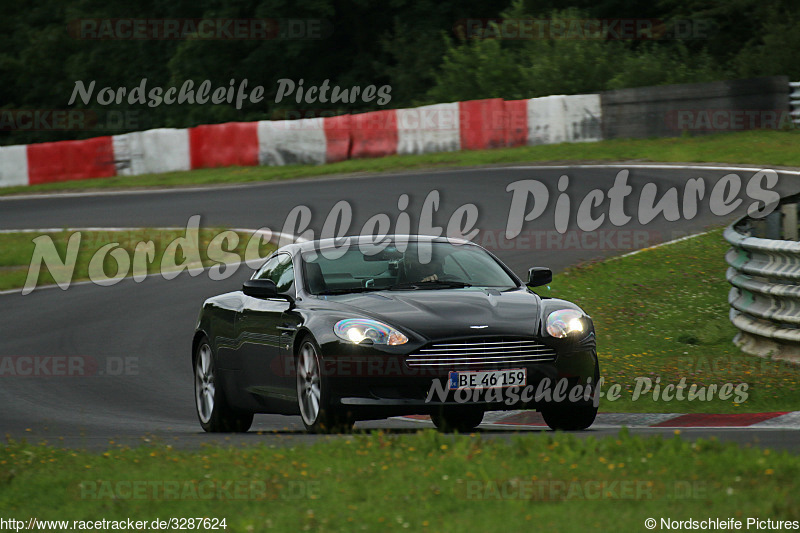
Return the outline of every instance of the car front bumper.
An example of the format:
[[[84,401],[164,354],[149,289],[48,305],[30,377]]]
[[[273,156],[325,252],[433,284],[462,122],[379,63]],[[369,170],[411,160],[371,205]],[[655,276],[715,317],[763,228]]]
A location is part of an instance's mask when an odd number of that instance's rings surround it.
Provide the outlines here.
[[[596,384],[598,377],[598,364],[593,334],[579,342],[565,343],[558,347],[554,360],[521,364],[486,364],[467,368],[457,365],[432,368],[413,368],[407,364],[409,352],[387,347],[364,346],[345,343],[332,343],[323,347],[325,378],[330,389],[332,402],[361,419],[414,414],[429,414],[446,406],[469,404],[487,410],[531,409],[558,396],[558,390],[570,391],[580,384],[585,392],[586,384]],[[526,386],[521,387],[452,391],[448,389],[450,371],[511,369],[524,367],[527,378]],[[591,390],[578,401],[586,402]]]

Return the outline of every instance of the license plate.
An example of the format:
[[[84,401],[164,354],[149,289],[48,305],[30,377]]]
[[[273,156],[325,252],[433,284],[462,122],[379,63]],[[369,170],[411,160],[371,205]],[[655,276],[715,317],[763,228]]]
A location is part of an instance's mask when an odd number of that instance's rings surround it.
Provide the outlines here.
[[[527,376],[526,369],[515,369],[488,371],[453,371],[449,372],[449,390],[470,390],[496,388],[521,387],[527,385]]]

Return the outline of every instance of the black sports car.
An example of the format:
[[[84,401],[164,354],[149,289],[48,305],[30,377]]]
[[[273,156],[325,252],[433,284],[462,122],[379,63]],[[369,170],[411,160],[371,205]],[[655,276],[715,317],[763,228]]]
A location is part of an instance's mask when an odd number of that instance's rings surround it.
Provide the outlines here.
[[[593,322],[577,305],[563,300],[540,297],[529,288],[549,284],[553,273],[547,268],[530,268],[526,284],[490,252],[468,241],[418,236],[393,236],[376,245],[372,237],[354,237],[290,244],[272,254],[241,290],[209,298],[201,309],[192,348],[197,413],[205,431],[248,431],[255,413],[300,414],[308,431],[337,431],[351,427],[354,421],[412,414],[430,414],[438,429],[468,431],[478,426],[487,410],[539,409],[550,428],[574,430],[590,427],[598,408],[591,387],[600,379]]]

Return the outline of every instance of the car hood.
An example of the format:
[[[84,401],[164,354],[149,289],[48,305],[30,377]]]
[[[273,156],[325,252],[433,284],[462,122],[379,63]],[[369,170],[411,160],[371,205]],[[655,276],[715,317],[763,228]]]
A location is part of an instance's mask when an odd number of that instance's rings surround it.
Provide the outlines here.
[[[524,289],[501,292],[495,290],[474,288],[454,289],[395,291],[382,291],[335,297],[328,300],[333,306],[369,316],[401,329],[410,330],[429,339],[449,338],[466,336],[525,335],[536,335],[539,328],[540,297]]]

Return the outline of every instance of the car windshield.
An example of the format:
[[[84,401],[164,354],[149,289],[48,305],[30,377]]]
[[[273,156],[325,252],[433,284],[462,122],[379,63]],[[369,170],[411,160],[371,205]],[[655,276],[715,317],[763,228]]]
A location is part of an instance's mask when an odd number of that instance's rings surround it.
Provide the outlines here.
[[[428,290],[473,287],[494,288],[504,290],[517,287],[516,282],[494,258],[477,246],[468,244],[453,244],[446,242],[410,242],[403,245],[390,245],[382,247],[372,247],[353,245],[344,250],[325,249],[303,254],[306,290],[316,295],[374,291],[381,290]]]

